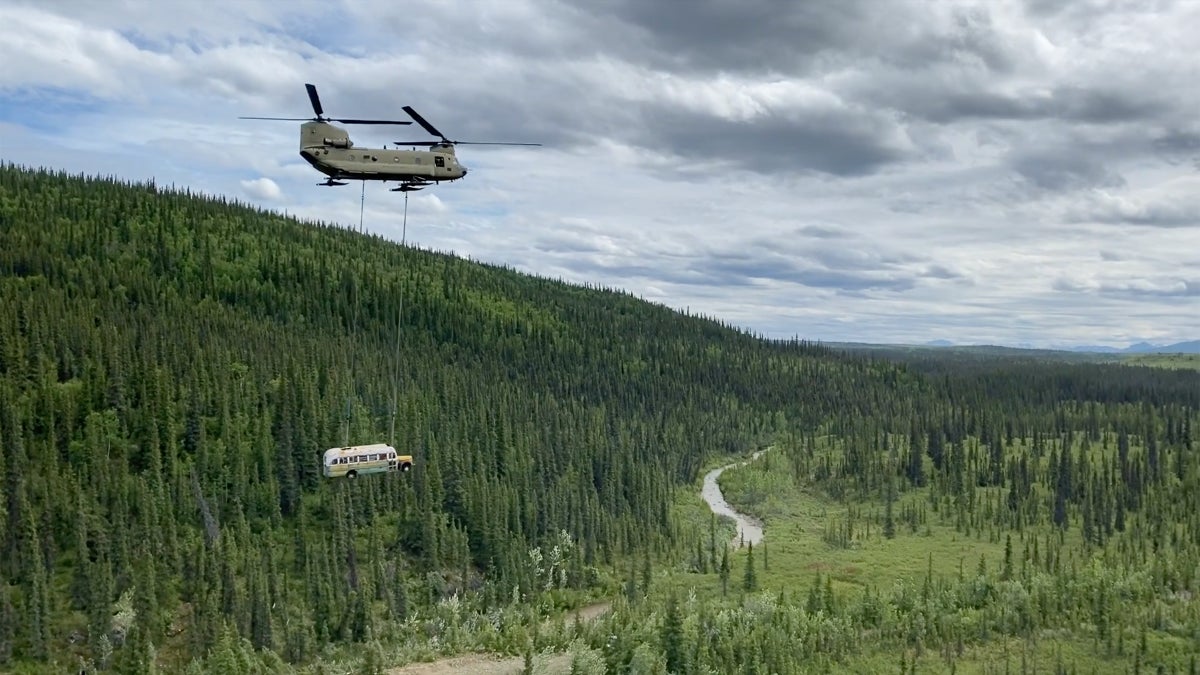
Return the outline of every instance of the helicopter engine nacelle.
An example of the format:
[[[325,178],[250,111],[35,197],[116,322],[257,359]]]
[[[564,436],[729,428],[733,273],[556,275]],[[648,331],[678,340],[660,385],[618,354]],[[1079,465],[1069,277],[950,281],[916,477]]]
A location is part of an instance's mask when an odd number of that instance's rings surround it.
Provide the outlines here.
[[[353,146],[349,138],[338,138],[327,138],[323,139],[324,145],[337,148],[349,148]]]

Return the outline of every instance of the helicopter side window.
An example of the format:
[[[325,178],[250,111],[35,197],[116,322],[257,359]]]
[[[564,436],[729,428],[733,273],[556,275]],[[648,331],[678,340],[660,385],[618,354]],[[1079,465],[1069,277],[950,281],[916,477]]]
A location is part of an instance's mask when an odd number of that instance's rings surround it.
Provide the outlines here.
[[[444,157],[440,156],[435,156],[435,166],[444,168],[445,164]]]

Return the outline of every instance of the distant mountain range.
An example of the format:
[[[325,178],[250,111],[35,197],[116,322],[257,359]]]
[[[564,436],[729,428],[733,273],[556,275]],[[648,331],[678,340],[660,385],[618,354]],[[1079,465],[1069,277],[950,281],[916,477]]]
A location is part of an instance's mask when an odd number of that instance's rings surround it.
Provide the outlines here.
[[[1064,351],[1089,353],[1134,354],[1151,354],[1178,353],[1195,354],[1200,353],[1200,339],[1164,345],[1156,345],[1146,342],[1140,342],[1121,348],[1099,345],[1082,345],[1045,348],[1054,351]],[[924,343],[924,346],[939,347],[968,346],[966,345],[957,345],[946,340],[935,340]],[[1028,349],[1037,349],[1026,345],[1021,345],[1017,348]]]

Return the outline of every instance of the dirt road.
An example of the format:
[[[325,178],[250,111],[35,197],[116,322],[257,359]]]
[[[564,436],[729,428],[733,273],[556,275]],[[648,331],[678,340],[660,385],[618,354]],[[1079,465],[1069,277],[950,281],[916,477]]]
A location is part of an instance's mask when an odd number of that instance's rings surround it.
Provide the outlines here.
[[[474,675],[515,675],[521,673],[524,668],[524,657],[513,657],[494,654],[468,654],[438,660],[431,662],[414,663],[386,671],[390,675],[449,675],[458,673]],[[534,659],[535,672],[550,675],[567,675],[571,668],[571,655],[563,653],[550,655],[536,655]],[[611,607],[611,603],[606,601],[585,606],[566,616],[568,622],[574,621],[576,614],[582,622],[591,622],[607,613]]]
[[[387,671],[391,675],[447,675],[459,673],[474,675],[517,675],[523,671],[524,661],[522,657],[505,657],[487,654],[473,654],[447,658],[425,663],[416,663]],[[571,657],[567,654],[557,654],[547,660],[535,656],[535,672],[559,674],[566,674],[570,672]]]

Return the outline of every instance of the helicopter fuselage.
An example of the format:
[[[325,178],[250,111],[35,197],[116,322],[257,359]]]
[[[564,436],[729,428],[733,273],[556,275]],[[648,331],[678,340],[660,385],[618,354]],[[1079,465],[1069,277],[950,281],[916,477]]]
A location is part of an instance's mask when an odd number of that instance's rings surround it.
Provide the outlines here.
[[[332,179],[390,180],[407,183],[419,183],[451,181],[463,178],[468,172],[456,159],[453,146],[447,143],[435,145],[429,150],[374,149],[354,146],[345,129],[323,122],[313,121],[301,124],[300,155],[315,168]]]

